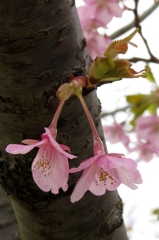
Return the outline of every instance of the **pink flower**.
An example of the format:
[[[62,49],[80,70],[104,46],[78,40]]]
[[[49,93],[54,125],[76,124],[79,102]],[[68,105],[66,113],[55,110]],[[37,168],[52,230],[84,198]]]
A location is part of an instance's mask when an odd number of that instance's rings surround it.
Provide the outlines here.
[[[123,12],[123,9],[120,8],[119,3],[118,1],[114,0],[93,0],[86,0],[84,1],[86,5],[80,7],[81,9],[80,11],[83,18],[94,18],[101,22],[103,24],[100,26],[106,26],[111,21],[113,17],[121,17]]]
[[[105,35],[102,35],[98,33],[97,28],[101,27],[102,25],[103,24],[96,19],[92,18],[91,19],[84,17],[86,18],[82,18],[81,21],[82,29],[85,37],[87,41],[87,46],[88,52],[92,59],[94,59],[98,56],[102,55],[111,42],[111,39]],[[80,13],[80,7],[78,12]]]
[[[131,188],[136,190],[137,186],[134,184],[140,184],[142,181],[141,176],[138,170],[136,169],[137,165],[133,160],[125,158],[122,154],[105,154],[103,144],[96,129],[95,125],[90,113],[84,100],[81,93],[77,95],[81,103],[89,122],[92,132],[93,136],[94,156],[85,160],[80,164],[78,168],[73,168],[68,172],[73,173],[78,172],[84,170],[82,175],[77,182],[73,192],[71,196],[71,201],[74,202],[80,200],[84,195],[87,190],[91,191],[94,194],[98,196],[103,195],[106,191],[106,189],[110,190],[114,190],[122,183]]]
[[[149,162],[152,159],[154,154],[156,153],[157,155],[157,150],[155,149],[153,145],[147,142],[147,143],[140,142],[133,148],[128,150],[131,152],[138,151],[139,153],[139,158],[138,156],[139,161],[142,160],[147,161],[145,162]]]
[[[75,188],[71,196],[71,203],[80,200],[84,195],[87,190],[91,191],[95,195],[99,196],[104,194],[106,190],[112,191],[116,189],[122,183],[131,188],[136,190],[137,186],[134,184],[138,184],[142,183],[141,175],[137,169],[136,170],[137,164],[133,160],[125,158],[122,154],[106,154],[100,150],[95,154],[95,156],[87,159],[80,164],[78,168],[74,168],[70,169],[70,173],[80,172],[78,171],[84,170],[82,175],[76,184]]]
[[[94,59],[98,56],[102,55],[111,42],[111,40],[108,36],[99,34],[99,33],[97,29],[101,27],[106,28],[107,22],[108,24],[113,17],[114,16],[121,16],[121,8],[119,8],[119,4],[116,2],[112,1],[111,3],[107,3],[106,1],[101,1],[97,0],[99,1],[85,1],[86,5],[77,8],[79,17],[83,31],[85,37],[87,41],[87,44],[88,52],[92,59]],[[98,14],[99,12],[103,14],[104,18],[101,14]]]
[[[130,142],[130,140],[128,136],[126,134],[123,128],[123,125],[122,124],[118,124],[114,122],[115,123],[111,126],[104,126],[103,129],[106,136],[106,140],[113,144],[117,143],[122,142],[125,147],[127,148]]]
[[[159,150],[159,117],[155,115],[150,115],[152,116],[142,116],[138,118],[137,119],[135,123],[136,123],[135,130],[136,133],[138,138],[146,140],[147,142],[151,142],[154,146],[154,148]]]
[[[60,144],[58,144],[52,136],[51,132],[49,128],[45,128],[46,133],[42,134],[41,138],[43,139],[40,141],[28,139],[23,141],[23,143],[28,145],[15,144],[11,144],[7,146],[6,151],[12,154],[23,154],[27,153],[36,147],[39,147],[39,150],[33,162],[31,167],[34,181],[35,181],[39,188],[45,192],[47,192],[51,190],[52,193],[57,194],[59,193],[59,188],[62,188],[65,192],[68,188],[68,184],[67,184],[69,173],[69,171],[68,158],[72,159],[77,157],[66,152],[64,150],[70,151],[68,147],[64,145]]]

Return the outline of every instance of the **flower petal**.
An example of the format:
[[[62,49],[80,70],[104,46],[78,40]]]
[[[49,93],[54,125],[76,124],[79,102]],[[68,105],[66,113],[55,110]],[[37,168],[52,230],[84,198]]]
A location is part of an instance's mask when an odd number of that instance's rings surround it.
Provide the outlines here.
[[[105,171],[100,164],[100,166],[99,166],[96,164],[94,164],[96,170],[96,174],[95,175],[94,180],[91,184],[90,188],[89,189],[92,193],[98,196],[103,195],[106,191],[107,188],[110,191],[117,189],[121,182],[118,181],[109,171]],[[106,163],[106,160],[105,161]]]
[[[65,192],[68,188],[68,183],[67,185],[69,171],[68,160],[66,156],[59,152],[58,152],[56,148],[53,148],[51,144],[49,142],[49,145],[45,145],[40,148],[35,159],[34,160],[32,164],[32,168],[33,178],[39,188],[45,192],[47,192],[51,190],[52,193],[57,194],[59,193],[59,189],[62,188]]]
[[[34,144],[30,145],[14,144],[10,144],[6,147],[6,151],[9,153],[14,154],[23,154],[27,153],[33,149],[34,147],[38,147],[46,142],[46,140],[42,140],[44,141],[39,141]]]
[[[68,181],[69,172],[69,168],[68,159],[66,156],[61,153],[56,151],[54,156],[54,158],[52,158],[51,162],[54,162],[53,174],[54,176],[53,180],[54,182],[58,182],[59,186],[64,190],[62,191],[67,191],[68,187],[67,181]],[[55,175],[56,172],[56,177]]]
[[[109,167],[110,168],[118,168],[123,167],[123,166],[128,168],[129,169],[136,169],[137,165],[137,164],[134,160],[127,158],[121,156],[123,155],[107,154],[107,159],[109,162],[108,161]]]
[[[95,180],[91,182],[91,184],[89,188],[89,192],[90,190],[94,195],[98,196],[103,195],[106,191],[106,186],[104,186],[103,181],[102,183],[99,179],[99,176],[96,175],[95,177],[96,181]]]
[[[68,171],[71,173],[79,172],[80,171],[87,168],[92,164],[93,164],[94,160],[95,162],[99,156],[100,155],[104,154],[102,153],[100,153],[100,154],[96,155],[93,157],[87,159],[81,162],[79,166],[76,168],[72,168]]]
[[[127,170],[123,168],[119,168],[118,170],[116,169],[114,169],[111,171],[115,173],[113,175],[117,176],[117,177],[121,182],[122,183],[128,187],[134,190],[138,188],[135,184],[135,183],[139,184],[143,183],[142,182],[141,176],[138,170],[136,168],[136,171],[132,172],[131,171],[127,171]]]
[[[60,146],[55,140],[52,136],[50,131],[49,128],[45,128],[46,133],[51,143],[58,151],[62,153],[66,156],[71,159],[78,157],[77,156],[70,154],[64,151]],[[64,146],[63,144],[62,146]]]
[[[32,164],[32,170],[33,178],[35,182],[42,191],[46,192],[50,191],[52,183],[52,176],[51,178],[52,172],[52,168],[50,162],[50,151],[49,147],[43,146],[42,145],[38,152]]]
[[[71,202],[74,202],[79,200],[83,197],[85,193],[89,188],[91,184],[92,180],[93,182],[94,172],[94,168],[90,168],[92,167],[89,168],[84,170],[83,174],[82,175],[77,182],[75,187],[71,196]]]

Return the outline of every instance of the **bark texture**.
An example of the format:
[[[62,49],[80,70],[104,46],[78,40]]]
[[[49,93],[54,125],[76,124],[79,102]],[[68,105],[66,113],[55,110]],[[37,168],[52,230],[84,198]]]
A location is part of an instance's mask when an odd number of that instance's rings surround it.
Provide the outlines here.
[[[24,139],[28,138],[39,139],[44,130],[50,123],[59,102],[56,96],[56,89],[63,83],[68,81],[70,74],[86,76],[90,60],[87,54],[85,40],[82,33],[74,3],[72,0],[8,0],[1,0],[0,5],[1,26],[0,35],[0,56],[1,60],[0,75],[0,130],[1,134],[0,143],[0,176],[1,184],[10,198],[18,226],[20,239],[25,240],[63,240],[72,239],[76,240],[85,239],[127,240],[126,234],[122,218],[122,202],[117,192],[108,192],[101,197],[97,197],[88,192],[79,202],[72,204],[69,198],[76,181],[81,174],[71,175],[69,181],[69,190],[66,192],[60,191],[60,195],[54,195],[50,193],[44,193],[37,187],[32,178],[30,169],[32,161],[36,153],[36,149],[25,155],[19,155],[13,156],[5,152],[5,147],[10,143],[19,143]],[[79,102],[74,96],[66,102],[58,123],[58,142],[69,146],[72,154],[78,155],[78,160],[70,160],[70,166],[77,166],[80,162],[93,154],[92,143],[92,134],[86,117]],[[99,116],[101,107],[95,91],[85,95],[86,102],[91,113],[100,135],[103,138]]]

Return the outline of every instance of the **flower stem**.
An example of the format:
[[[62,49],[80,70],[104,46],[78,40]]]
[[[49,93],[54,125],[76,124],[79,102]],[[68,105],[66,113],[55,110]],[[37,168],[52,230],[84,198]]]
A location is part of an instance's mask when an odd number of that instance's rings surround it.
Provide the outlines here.
[[[56,137],[57,131],[57,123],[62,109],[68,94],[71,88],[72,87],[68,87],[66,90],[66,91],[63,96],[58,106],[52,121],[49,127],[49,130],[51,127],[52,133],[54,136],[55,137]]]
[[[99,149],[97,150],[102,149],[100,150],[104,151],[103,143],[102,142],[97,131],[93,120],[91,115],[85,102],[83,98],[81,93],[78,93],[76,94],[80,101],[87,117],[91,128],[93,134],[94,148],[94,152],[96,155],[96,149]]]

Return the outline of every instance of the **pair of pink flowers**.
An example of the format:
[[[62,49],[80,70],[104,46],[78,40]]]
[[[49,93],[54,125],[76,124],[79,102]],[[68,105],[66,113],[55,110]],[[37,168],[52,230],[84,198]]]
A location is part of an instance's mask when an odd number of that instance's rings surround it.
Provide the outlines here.
[[[96,154],[92,157],[84,161],[80,164],[78,168],[73,168],[69,170],[68,158],[71,159],[77,157],[69,153],[70,149],[64,145],[58,144],[52,136],[49,128],[45,128],[46,133],[42,134],[42,140],[38,141],[29,139],[22,142],[28,145],[15,144],[11,144],[7,146],[6,151],[13,154],[26,154],[34,148],[38,146],[39,150],[31,166],[34,181],[42,191],[46,192],[50,191],[54,194],[58,194],[61,187],[63,191],[67,191],[68,187],[67,180],[68,182],[69,172],[74,173],[79,171],[84,170],[82,175],[80,179],[79,179],[71,196],[71,201],[74,202],[80,200],[88,189],[90,191],[96,196],[103,195],[106,191],[106,189],[110,191],[115,190],[122,183],[129,187],[133,189],[137,188],[136,184],[142,183],[141,177],[139,171],[136,169],[137,165],[133,160],[125,158],[122,154],[105,154],[103,150],[99,147]]]
[[[111,191],[114,190],[122,183],[134,190],[138,187],[134,184],[139,184],[142,182],[140,172],[136,169],[137,165],[133,160],[125,158],[122,154],[105,154],[104,149],[88,109],[81,94],[82,88],[81,83],[84,79],[77,77],[67,84],[62,85],[56,94],[62,99],[59,105],[52,122],[49,128],[45,128],[45,133],[41,137],[41,141],[27,139],[22,142],[25,144],[11,144],[7,146],[6,151],[12,154],[25,154],[32,150],[33,148],[38,147],[39,149],[31,167],[33,178],[35,182],[42,191],[46,192],[50,191],[54,194],[58,194],[61,187],[66,192],[68,188],[68,183],[69,173],[75,173],[84,170],[80,179],[79,179],[71,196],[71,201],[74,202],[81,199],[87,190],[98,196],[104,194],[107,189]],[[65,100],[72,94],[76,95],[79,99],[87,116],[93,133],[94,149],[94,156],[85,160],[76,168],[69,169],[69,164],[68,159],[76,158],[76,156],[70,154],[70,150],[67,146],[56,143],[56,129],[57,121]]]
[[[97,56],[98,56],[102,55],[106,48],[110,43],[111,39],[105,35],[101,35],[97,29],[101,28],[105,29],[107,25],[112,19],[114,17],[121,17],[123,12],[123,8],[122,10],[119,5],[119,1],[115,0],[84,0],[85,5],[77,8],[79,17],[83,31],[85,37],[87,41],[88,52],[93,59]]]

